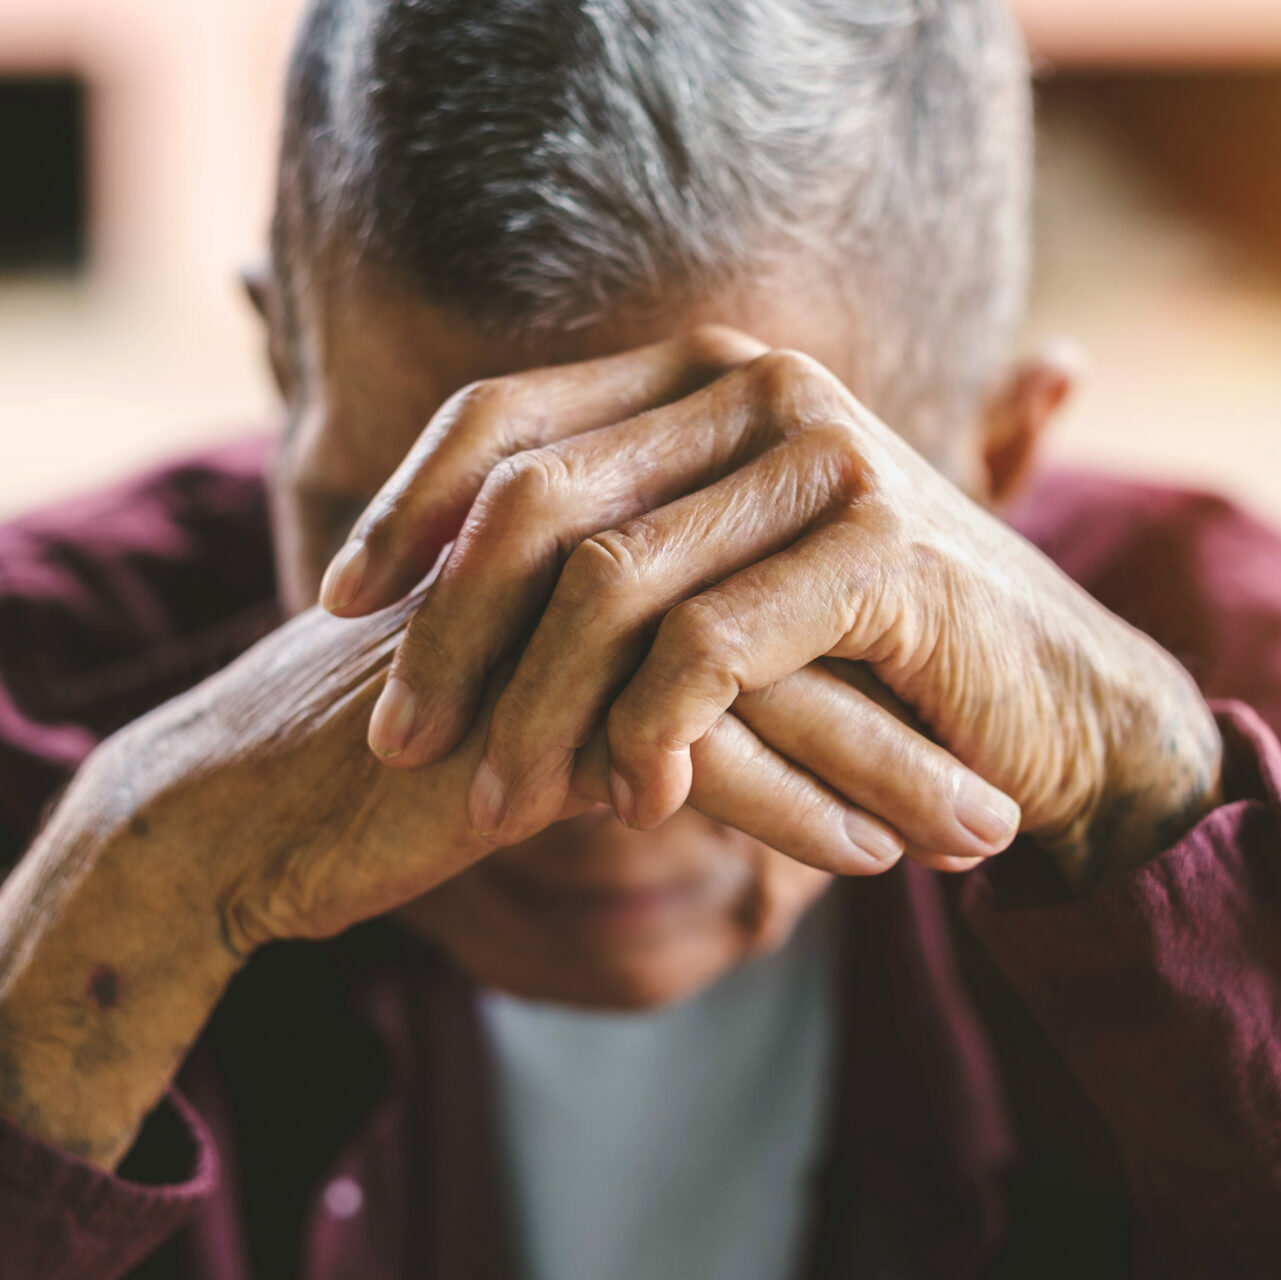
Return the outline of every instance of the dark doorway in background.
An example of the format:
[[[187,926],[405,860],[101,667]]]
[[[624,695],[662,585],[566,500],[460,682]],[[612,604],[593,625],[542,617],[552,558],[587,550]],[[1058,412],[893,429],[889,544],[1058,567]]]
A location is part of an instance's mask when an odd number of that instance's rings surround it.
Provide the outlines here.
[[[71,76],[38,75],[0,76],[0,272],[75,271],[84,265],[87,247],[86,91],[83,82]]]

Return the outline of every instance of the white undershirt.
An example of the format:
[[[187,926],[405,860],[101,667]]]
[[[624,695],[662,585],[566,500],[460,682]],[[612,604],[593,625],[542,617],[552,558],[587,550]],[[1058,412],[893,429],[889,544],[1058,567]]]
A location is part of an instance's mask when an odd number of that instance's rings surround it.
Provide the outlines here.
[[[494,1050],[499,1138],[521,1280],[791,1280],[801,1246],[810,1182],[825,1126],[833,1020],[830,903],[809,911],[781,952],[741,966],[708,990],[677,1006],[642,1014],[583,1012],[487,992],[481,1011]]]

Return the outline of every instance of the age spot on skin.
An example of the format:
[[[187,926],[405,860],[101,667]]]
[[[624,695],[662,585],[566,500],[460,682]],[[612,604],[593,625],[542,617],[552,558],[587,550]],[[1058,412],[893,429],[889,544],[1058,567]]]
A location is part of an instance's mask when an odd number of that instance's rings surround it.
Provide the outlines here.
[[[148,835],[150,830],[148,822],[142,816],[135,816],[131,818],[129,826],[132,834],[138,837],[144,837]]]
[[[112,967],[106,964],[97,966],[91,973],[86,984],[86,993],[92,1004],[100,1010],[114,1009],[119,1003],[119,976]]]

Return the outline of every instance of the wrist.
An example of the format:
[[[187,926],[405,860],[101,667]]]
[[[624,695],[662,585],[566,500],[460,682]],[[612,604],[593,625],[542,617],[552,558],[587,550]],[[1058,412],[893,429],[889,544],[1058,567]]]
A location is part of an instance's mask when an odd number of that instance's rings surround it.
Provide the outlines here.
[[[1068,881],[1079,891],[1118,879],[1172,847],[1223,800],[1224,746],[1214,717],[1188,673],[1166,652],[1143,637],[1141,663],[1128,681],[1109,698],[1103,724],[1100,778],[1067,838],[1051,849]]]

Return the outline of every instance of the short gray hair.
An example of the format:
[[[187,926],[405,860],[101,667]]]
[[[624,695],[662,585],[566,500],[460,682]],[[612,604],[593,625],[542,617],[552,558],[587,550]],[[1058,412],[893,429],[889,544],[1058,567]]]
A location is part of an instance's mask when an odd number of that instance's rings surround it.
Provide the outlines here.
[[[1031,108],[1022,42],[1000,0],[311,0],[290,67],[277,257],[300,233],[324,237],[339,228],[350,243],[432,301],[459,309],[481,326],[531,331],[584,326],[623,308],[678,303],[741,280],[765,277],[780,255],[799,246],[829,257],[865,330],[857,355],[872,406],[916,439],[937,434],[974,406],[1007,349],[1022,310],[1027,257]],[[303,214],[287,232],[291,201]]]

